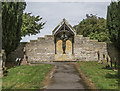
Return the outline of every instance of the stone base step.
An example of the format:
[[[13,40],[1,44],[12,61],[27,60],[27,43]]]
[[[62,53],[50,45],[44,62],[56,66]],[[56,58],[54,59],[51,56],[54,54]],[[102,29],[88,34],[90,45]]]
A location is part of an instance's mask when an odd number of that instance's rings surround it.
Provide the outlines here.
[[[58,61],[74,61],[74,55],[72,54],[55,54],[55,60]]]

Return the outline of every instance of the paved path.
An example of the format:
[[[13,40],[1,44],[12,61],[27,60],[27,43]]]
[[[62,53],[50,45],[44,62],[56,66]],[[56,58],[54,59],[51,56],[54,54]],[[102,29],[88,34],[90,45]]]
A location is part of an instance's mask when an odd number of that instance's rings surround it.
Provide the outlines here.
[[[55,70],[56,70],[54,74],[53,75],[52,79],[50,80],[52,81],[50,85],[46,87],[48,88],[45,89],[85,89],[85,87],[82,82],[81,77],[80,79],[79,74],[74,67],[74,65],[66,63],[65,61],[65,63],[61,62],[63,63],[57,62],[53,63],[57,66]]]

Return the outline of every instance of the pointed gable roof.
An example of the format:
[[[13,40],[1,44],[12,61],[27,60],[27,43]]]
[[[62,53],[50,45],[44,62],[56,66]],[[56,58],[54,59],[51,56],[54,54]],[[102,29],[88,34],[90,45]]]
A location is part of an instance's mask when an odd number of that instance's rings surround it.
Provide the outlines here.
[[[65,23],[66,27],[68,27],[74,34],[75,36],[76,34],[76,30],[69,24],[65,18],[63,18],[63,19],[53,31],[52,30],[53,35],[57,34],[55,33],[61,30],[60,29]]]

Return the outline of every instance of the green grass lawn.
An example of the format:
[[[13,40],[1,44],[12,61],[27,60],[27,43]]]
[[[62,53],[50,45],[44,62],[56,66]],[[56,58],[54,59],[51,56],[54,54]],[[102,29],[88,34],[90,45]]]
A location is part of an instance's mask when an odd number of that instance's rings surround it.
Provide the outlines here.
[[[94,82],[95,85],[100,89],[118,89],[118,74],[117,76],[118,72],[119,71],[116,71],[105,69],[103,64],[99,64],[96,62],[89,62],[91,61],[87,62],[85,62],[81,61],[83,62],[78,62],[80,66],[80,68],[82,71],[83,72],[89,77],[87,78],[90,78],[92,82]]]
[[[3,78],[2,88],[5,89],[39,89],[43,87],[43,83],[42,85],[43,80],[45,77],[49,72],[53,66],[54,65],[46,64],[39,64],[41,65],[31,66],[27,65],[23,66],[19,66],[15,68],[8,69],[8,75],[4,77]]]

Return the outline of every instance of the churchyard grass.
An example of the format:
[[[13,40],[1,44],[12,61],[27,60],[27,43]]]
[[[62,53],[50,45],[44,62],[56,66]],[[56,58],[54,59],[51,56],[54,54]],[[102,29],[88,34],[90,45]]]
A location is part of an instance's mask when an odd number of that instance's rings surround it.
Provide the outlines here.
[[[45,77],[53,67],[53,65],[47,64],[38,64],[40,65],[31,66],[27,65],[23,66],[20,66],[13,68],[8,69],[8,75],[3,77],[3,81],[2,86],[3,89],[39,89],[43,87],[43,83],[42,85],[43,80]]]
[[[80,68],[82,72],[86,74],[89,79],[95,84],[98,89],[118,89],[118,70],[112,71],[114,70],[106,69],[105,70],[105,66],[102,64],[100,64],[97,62],[90,61],[92,62],[88,61],[90,62],[80,61],[82,62],[78,62]]]

